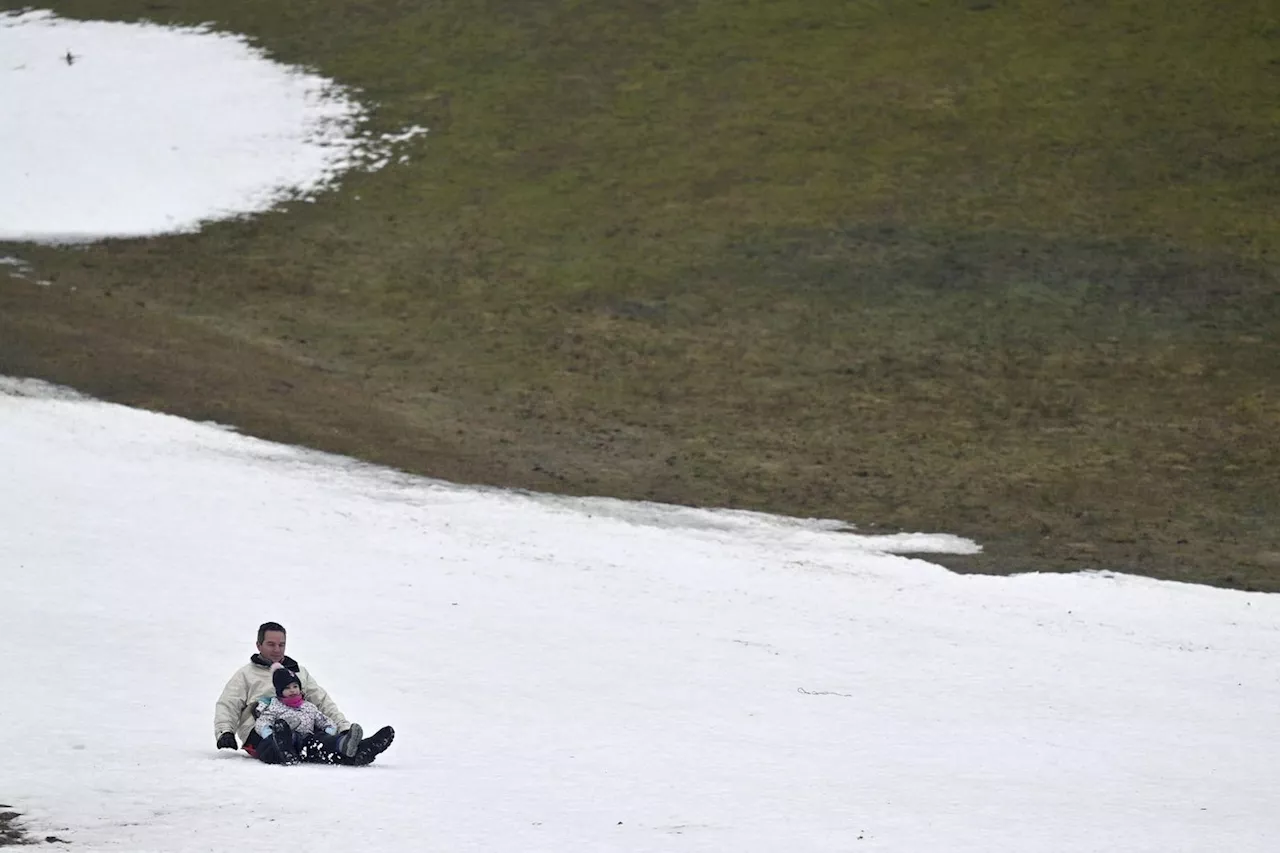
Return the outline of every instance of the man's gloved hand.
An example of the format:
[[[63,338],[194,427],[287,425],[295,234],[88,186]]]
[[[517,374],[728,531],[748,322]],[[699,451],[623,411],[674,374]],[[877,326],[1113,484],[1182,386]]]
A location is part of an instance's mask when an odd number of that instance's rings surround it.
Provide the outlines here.
[[[217,741],[217,749],[230,749],[234,750],[239,749],[234,734],[230,732],[224,732],[219,737]]]

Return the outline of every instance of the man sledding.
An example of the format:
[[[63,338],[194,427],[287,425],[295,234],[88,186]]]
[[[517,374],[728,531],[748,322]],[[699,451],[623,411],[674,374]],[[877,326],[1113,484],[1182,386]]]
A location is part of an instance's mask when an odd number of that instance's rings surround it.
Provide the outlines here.
[[[215,708],[215,736],[218,749],[237,749],[237,735],[247,753],[267,763],[292,764],[300,761],[356,765],[369,764],[388,747],[394,738],[394,730],[388,725],[365,739],[360,726],[350,723],[325,690],[293,659],[285,655],[286,633],[282,625],[270,621],[258,627],[257,653],[228,680]]]

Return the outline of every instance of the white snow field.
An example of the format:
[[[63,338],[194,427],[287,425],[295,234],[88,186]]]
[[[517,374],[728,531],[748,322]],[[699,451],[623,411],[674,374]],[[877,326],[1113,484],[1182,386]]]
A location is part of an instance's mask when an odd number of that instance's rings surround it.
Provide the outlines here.
[[[3,378],[0,392],[0,712],[5,740],[0,801],[23,813],[31,836],[57,835],[77,851],[584,851],[1065,851],[1274,851],[1280,848],[1280,816],[1274,802],[1280,762],[1280,598],[1112,575],[960,576],[892,549],[963,550],[971,544],[953,537],[876,538],[837,532],[833,523],[460,487],[249,438],[219,427],[97,402],[39,383]],[[265,619],[287,625],[291,651],[366,729],[394,724],[397,742],[371,767],[271,766],[214,747],[213,704],[225,681],[253,650],[254,630]]]
[[[68,20],[43,11],[0,12],[0,222],[0,241],[81,242],[103,238],[194,231],[206,222],[266,211],[289,199],[311,198],[353,167],[378,169],[390,160],[392,146],[426,131],[417,127],[375,140],[360,130],[366,113],[349,91],[314,73],[273,61],[242,37],[202,28],[174,28],[145,23]]]

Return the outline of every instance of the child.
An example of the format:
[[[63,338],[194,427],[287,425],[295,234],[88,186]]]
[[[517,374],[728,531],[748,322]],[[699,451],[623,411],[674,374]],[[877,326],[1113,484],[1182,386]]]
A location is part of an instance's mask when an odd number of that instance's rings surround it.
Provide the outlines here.
[[[272,678],[276,694],[259,714],[255,726],[262,740],[257,749],[257,757],[264,762],[290,765],[298,763],[300,750],[314,742],[331,757],[342,756],[350,759],[357,755],[362,739],[362,728],[354,723],[347,732],[339,734],[336,725],[313,704],[303,697],[300,680],[294,673],[277,663],[272,668]]]

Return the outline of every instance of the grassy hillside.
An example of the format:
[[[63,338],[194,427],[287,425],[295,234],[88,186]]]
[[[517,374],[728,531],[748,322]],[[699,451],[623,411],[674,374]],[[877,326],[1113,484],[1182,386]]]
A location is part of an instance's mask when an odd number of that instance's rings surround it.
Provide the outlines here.
[[[994,571],[1098,567],[1280,591],[1280,98],[1280,19],[1272,3],[1006,2],[826,2],[806,0],[404,2],[339,0],[119,0],[111,14],[245,32],[278,59],[308,65],[364,92],[377,131],[424,123],[409,163],[350,177],[339,192],[250,221],[219,224],[198,235],[105,243],[83,250],[12,247],[55,287],[0,286],[0,371],[40,375],[112,397],[459,480],[843,518],[860,525],[949,531],[978,538],[988,552],[954,567]],[[66,16],[101,17],[100,2],[53,2]]]

